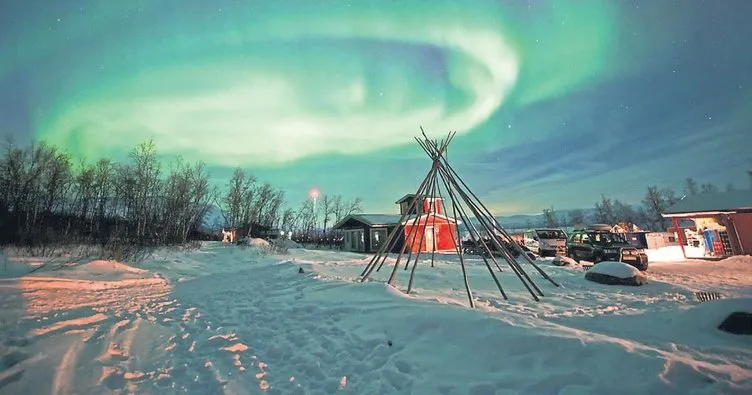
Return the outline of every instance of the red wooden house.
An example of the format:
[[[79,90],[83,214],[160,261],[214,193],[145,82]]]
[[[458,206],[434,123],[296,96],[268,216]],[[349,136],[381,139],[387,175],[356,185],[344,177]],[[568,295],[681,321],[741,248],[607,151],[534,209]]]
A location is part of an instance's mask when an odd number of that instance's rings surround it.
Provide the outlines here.
[[[376,252],[392,230],[403,228],[404,232],[399,232],[400,237],[394,245],[393,252],[399,252],[406,243],[409,247],[405,252],[455,251],[460,241],[456,232],[459,222],[454,218],[446,216],[443,212],[442,198],[409,194],[394,202],[400,206],[400,215],[370,214],[358,214],[348,215],[331,228],[344,232],[344,249],[349,251],[362,252]],[[414,199],[422,199],[409,210]],[[405,219],[400,224],[399,219],[407,212]]]

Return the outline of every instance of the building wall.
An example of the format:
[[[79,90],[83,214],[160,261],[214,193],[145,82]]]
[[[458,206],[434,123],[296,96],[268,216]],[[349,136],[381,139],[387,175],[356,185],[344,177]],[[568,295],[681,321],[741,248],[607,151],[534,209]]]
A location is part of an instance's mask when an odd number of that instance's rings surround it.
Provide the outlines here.
[[[668,246],[674,245],[678,245],[678,241],[674,233],[664,232],[650,232],[645,235],[646,237],[647,247],[650,249],[655,249]]]
[[[752,213],[740,213],[736,214],[730,215],[731,222],[733,223],[733,226],[728,226],[727,229],[734,253],[742,255],[747,254],[752,254]]]
[[[443,251],[450,250],[455,250],[457,243],[456,225],[452,223],[445,223],[441,224],[437,224],[437,235],[436,233],[437,241],[437,250]]]
[[[434,228],[434,236],[436,251],[440,251],[455,250],[457,241],[456,229],[456,225],[447,221],[441,221],[437,218],[435,222],[428,226]],[[404,225],[405,230],[406,242],[408,245],[408,251],[414,252],[423,251],[431,251],[429,241],[425,235],[427,225],[422,223]]]

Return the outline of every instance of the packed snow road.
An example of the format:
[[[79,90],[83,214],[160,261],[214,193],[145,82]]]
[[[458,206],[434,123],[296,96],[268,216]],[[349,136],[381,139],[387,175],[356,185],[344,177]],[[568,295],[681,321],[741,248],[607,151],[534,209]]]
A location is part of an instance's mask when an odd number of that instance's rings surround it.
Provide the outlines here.
[[[459,268],[449,256],[432,268],[420,267],[415,294],[408,297],[378,281],[385,273],[376,273],[372,283],[353,282],[368,260],[367,255],[294,249],[284,255],[263,255],[254,249],[211,243],[196,251],[164,252],[139,266],[142,270],[112,262],[99,262],[0,280],[0,357],[0,393],[98,394],[102,393],[291,394],[546,394],[550,393],[741,394],[752,390],[752,351],[748,340],[714,331],[714,324],[702,321],[710,310],[696,312],[692,286],[723,276],[723,271],[733,269],[738,282],[723,289],[727,297],[751,297],[749,261],[716,265],[717,271],[692,277],[678,269],[657,270],[658,281],[636,288],[602,286],[584,281],[581,269],[545,267],[564,287],[555,289],[538,280],[547,296],[541,303],[533,302],[511,272],[498,273],[512,300],[503,302],[483,266],[477,263],[469,268],[479,310],[466,309]],[[749,299],[734,299],[726,302],[749,303]]]

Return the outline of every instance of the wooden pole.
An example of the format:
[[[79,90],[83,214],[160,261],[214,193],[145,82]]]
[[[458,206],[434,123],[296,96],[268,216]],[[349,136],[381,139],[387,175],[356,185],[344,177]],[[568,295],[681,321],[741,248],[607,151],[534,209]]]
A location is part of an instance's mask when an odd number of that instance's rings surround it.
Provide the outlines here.
[[[400,259],[404,252],[407,247],[407,237],[405,237],[405,243],[401,252],[396,261],[393,269],[388,280],[388,284],[393,285]],[[416,206],[420,196],[424,194],[425,190],[427,187],[427,182],[422,189],[417,193],[412,202],[411,207],[415,207]],[[430,180],[435,176],[435,172],[432,168],[429,172],[427,179],[428,183],[430,183]],[[417,229],[414,225],[411,229],[411,233],[413,233],[413,238],[411,242],[412,243],[416,237],[414,232],[417,232]],[[415,220],[418,221],[421,216],[417,216]],[[412,249],[412,246],[409,247]]]
[[[431,255],[431,267],[434,267],[435,254],[436,246],[438,245],[438,241],[436,239],[436,202],[437,204],[436,197],[436,190],[438,184],[435,179],[433,188],[431,198],[430,196],[431,202],[431,208],[429,212],[433,212],[433,217],[432,226],[433,224],[432,233],[433,233],[432,238],[432,243],[433,243]],[[439,165],[438,159],[434,163],[434,165]]]
[[[498,263],[493,254],[490,248],[484,240],[479,236],[480,234],[473,224],[469,219],[466,221],[463,219],[470,234],[471,238],[476,245],[482,246],[485,250],[486,255],[482,255],[482,258],[487,262],[485,263],[490,264],[487,257],[491,258],[498,270],[498,271],[503,272],[502,268]],[[421,146],[428,155],[432,155],[432,151],[429,147],[424,145],[421,142]],[[461,215],[466,215],[466,213],[460,204],[458,207]],[[444,176],[442,175],[441,179],[445,183],[445,187],[449,190],[449,187]]]
[[[514,258],[499,241],[495,233],[491,230],[478,210],[467,197],[462,190],[458,188],[455,180],[448,176],[450,182],[454,184],[454,188],[457,189],[460,196],[471,211],[479,221],[480,224],[489,235],[492,243],[499,252],[501,253],[508,265],[537,302],[539,300],[536,292],[542,296],[542,291],[537,288],[536,284],[527,277],[525,272],[519,265]]]
[[[485,242],[476,237],[477,231],[462,207],[450,185],[444,177],[441,178],[449,197],[454,213],[459,215],[467,230],[469,231],[471,238],[476,245],[482,245],[488,253],[488,258],[489,256],[500,270],[498,263],[488,247]],[[482,258],[488,271],[495,283],[502,296],[505,300],[509,299],[503,288],[487,257],[483,254]],[[462,272],[465,277],[467,272]],[[459,230],[456,231],[459,235]]]
[[[684,259],[685,259],[686,261],[687,257],[684,245],[685,245],[685,240],[684,235],[680,228],[679,227],[678,219],[675,217],[671,217],[673,225],[677,235]]]
[[[419,262],[419,258],[422,252],[425,239],[425,236],[428,224],[429,215],[425,212],[425,217],[426,221],[422,228],[418,226],[419,229],[422,229],[421,236],[419,244],[418,252],[413,263],[408,283],[407,294],[411,291],[414,278],[414,274],[418,263]],[[438,171],[434,171],[434,175],[429,185],[429,187],[435,186]],[[424,202],[423,206],[426,204]]]
[[[445,177],[441,174],[443,182],[451,201],[453,207],[455,207],[466,227],[470,232],[471,238],[474,238],[474,232],[478,233],[474,226],[465,213],[454,192]],[[503,289],[499,280],[492,268],[485,255],[483,258],[487,268],[502,296],[505,300],[509,300]],[[481,243],[488,252],[489,256],[498,267],[498,264],[483,240]]]
[[[450,233],[458,255],[462,272],[464,285],[469,302],[471,308],[475,308],[474,300],[470,285],[466,266],[464,260],[464,253],[460,244],[461,238],[459,231],[459,225],[457,222],[457,212],[456,208],[452,203],[452,217],[455,221],[454,225],[455,231]],[[444,215],[448,217],[449,213],[443,199],[443,195],[441,191],[440,184],[437,193],[438,194]],[[442,183],[446,186],[446,181],[440,175]],[[502,296],[506,299],[506,295],[502,292]]]
[[[536,301],[540,301],[537,294],[536,296],[536,292],[542,296],[542,292],[519,265],[511,254],[507,251],[506,247],[502,245],[483,219],[480,213],[470,200],[467,195],[448,171],[443,166],[438,169],[443,175],[458,192],[480,223],[485,229],[488,234],[492,236],[491,240],[495,246],[504,257],[507,263]],[[536,289],[534,291],[531,286]]]
[[[361,274],[361,282],[365,281],[372,272],[375,267],[376,263],[379,259],[382,259],[381,265],[385,261],[391,248],[393,248],[392,243],[396,243],[396,241],[399,237],[394,236],[403,231],[402,223],[408,215],[408,214],[413,208],[415,203],[415,199],[405,212],[400,217],[397,227],[389,235],[386,242],[382,245]],[[416,194],[420,192],[428,181],[430,176],[430,171],[419,186]],[[384,254],[385,250],[387,254]]]
[[[467,185],[448,162],[445,158],[441,158],[445,169],[446,169],[457,178],[462,185],[477,202],[478,204],[483,210],[492,220],[492,224],[496,224],[495,228],[506,238],[509,243],[514,245],[518,251],[543,277],[557,287],[561,286],[554,280],[530,258],[522,248],[515,243],[511,237],[499,223],[490,211]]]

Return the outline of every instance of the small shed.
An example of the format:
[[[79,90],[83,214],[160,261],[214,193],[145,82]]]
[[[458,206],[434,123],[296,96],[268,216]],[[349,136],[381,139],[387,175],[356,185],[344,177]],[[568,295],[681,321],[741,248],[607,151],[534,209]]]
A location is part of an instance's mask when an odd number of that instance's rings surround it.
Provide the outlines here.
[[[376,252],[392,231],[399,226],[400,215],[378,214],[352,214],[345,217],[333,226],[332,229],[342,231],[344,238],[343,250],[358,252]]]
[[[679,228],[678,219],[691,219],[695,221],[698,231],[704,238],[706,250],[716,256],[722,256],[752,254],[752,189],[721,192],[708,192],[692,196],[687,196],[663,212],[663,217],[671,218],[674,224],[674,228]],[[685,246],[684,234],[678,232],[680,245]]]

